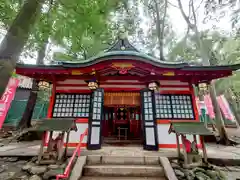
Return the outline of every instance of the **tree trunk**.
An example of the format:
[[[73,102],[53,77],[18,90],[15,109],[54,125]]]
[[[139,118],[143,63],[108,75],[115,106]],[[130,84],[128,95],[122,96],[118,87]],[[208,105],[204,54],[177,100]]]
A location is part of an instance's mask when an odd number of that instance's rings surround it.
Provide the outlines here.
[[[190,7],[191,10],[193,15],[193,23],[191,22],[191,18],[188,17],[185,13],[182,5],[181,0],[178,0],[178,4],[182,15],[188,25],[188,26],[195,34],[196,44],[200,52],[201,57],[203,62],[203,66],[208,66],[212,65],[210,61],[210,57],[206,48],[204,45],[200,35],[199,31],[197,27],[197,20],[193,3],[193,0],[191,0]],[[214,82],[212,82],[209,87],[210,89],[210,96],[212,100],[213,105],[215,114],[216,124],[219,133],[220,139],[220,141],[224,144],[228,144],[229,142],[229,140],[226,132],[224,123],[220,109],[220,108],[217,101],[216,94],[215,86]]]
[[[216,89],[214,80],[213,80],[210,85],[209,88],[210,95],[214,109],[215,115],[216,126],[219,132],[220,140],[221,143],[224,144],[229,144],[229,138],[226,131],[225,126],[225,125],[221,111],[220,107],[218,103],[217,98]],[[213,61],[212,63],[210,57],[208,61],[208,66],[212,66],[217,64],[213,64]]]
[[[236,101],[231,98],[232,100],[231,105],[232,103],[232,109],[233,113],[235,116],[236,120],[238,124],[239,127],[240,123],[240,115],[238,110],[237,103],[235,102]]]
[[[37,101],[38,91],[38,81],[37,83],[36,79],[33,79],[32,89],[30,93],[26,107],[23,115],[18,125],[18,129],[20,129],[29,128],[31,125],[31,121],[35,106]],[[46,41],[39,50],[38,53],[37,64],[40,65],[44,64],[43,62],[45,55],[46,50],[48,42],[49,41]]]
[[[168,4],[166,0],[164,1],[165,5],[164,8],[164,12],[162,20],[163,21],[161,21],[160,12],[158,0],[155,0],[154,2],[155,6],[156,16],[156,28],[158,36],[159,50],[160,60],[165,60],[164,56],[163,47],[163,41],[164,33],[165,21],[167,9],[167,4]],[[160,20],[161,22],[160,24]]]
[[[216,97],[216,92],[214,82],[211,83],[213,84],[209,86],[209,90],[211,99],[213,104],[215,115],[216,126],[218,130],[220,138],[220,142],[223,144],[228,144],[229,142],[227,134],[225,127],[224,122],[220,108]]]
[[[231,110],[232,110],[238,124],[239,127],[240,124],[240,115],[238,105],[239,104],[235,101],[237,100],[233,98],[234,93],[233,92],[231,88],[229,88],[229,89],[226,93],[226,97],[230,105]]]
[[[30,93],[25,110],[21,119],[18,125],[18,129],[22,129],[27,128],[31,126],[31,121],[32,115],[34,111],[35,103],[36,105],[37,97],[38,85],[36,80],[34,78],[32,86],[32,91],[31,89]]]
[[[28,38],[30,31],[31,28],[35,22],[39,14],[41,9],[41,4],[45,1],[43,0],[27,0],[22,7],[16,18],[14,20],[3,40],[0,46],[0,97],[1,97],[5,89],[9,79],[16,66],[16,63],[21,53]]]

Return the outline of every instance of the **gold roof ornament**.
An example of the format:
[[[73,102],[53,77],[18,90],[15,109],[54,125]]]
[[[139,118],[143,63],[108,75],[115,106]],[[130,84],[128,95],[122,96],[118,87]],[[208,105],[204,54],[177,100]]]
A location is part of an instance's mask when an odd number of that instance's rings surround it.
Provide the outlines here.
[[[121,40],[127,39],[128,35],[128,33],[125,27],[123,26],[122,25],[119,29],[119,39],[123,39]]]

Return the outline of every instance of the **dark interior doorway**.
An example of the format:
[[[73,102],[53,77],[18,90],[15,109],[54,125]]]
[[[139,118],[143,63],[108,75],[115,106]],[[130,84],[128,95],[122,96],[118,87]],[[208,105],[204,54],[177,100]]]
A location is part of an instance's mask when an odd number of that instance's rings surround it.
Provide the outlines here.
[[[140,107],[136,106],[132,107],[127,106],[113,107],[106,107],[108,106],[104,107],[104,116],[102,129],[104,141],[103,141],[105,145],[126,145],[140,144],[142,143],[141,136],[141,124],[140,111]]]

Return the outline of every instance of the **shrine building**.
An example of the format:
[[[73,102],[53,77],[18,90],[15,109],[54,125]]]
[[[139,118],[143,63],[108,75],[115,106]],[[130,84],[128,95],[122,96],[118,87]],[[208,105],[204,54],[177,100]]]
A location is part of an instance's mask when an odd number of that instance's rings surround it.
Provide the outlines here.
[[[15,73],[33,78],[39,81],[44,81],[52,84],[52,93],[48,113],[48,119],[59,119],[59,124],[63,118],[75,118],[78,130],[75,132],[71,132],[68,146],[72,147],[76,146],[79,141],[81,132],[82,134],[88,127],[88,135],[84,142],[88,149],[99,149],[106,144],[116,145],[123,144],[137,144],[147,150],[157,150],[160,148],[176,148],[176,135],[168,133],[170,121],[174,120],[180,122],[198,122],[199,118],[193,86],[202,87],[203,83],[207,84],[216,79],[231,76],[233,71],[239,69],[239,65],[223,66],[195,66],[185,63],[163,61],[140,52],[130,44],[127,39],[120,39],[109,49],[90,59],[76,62],[62,62],[56,65],[34,65],[18,64]]]

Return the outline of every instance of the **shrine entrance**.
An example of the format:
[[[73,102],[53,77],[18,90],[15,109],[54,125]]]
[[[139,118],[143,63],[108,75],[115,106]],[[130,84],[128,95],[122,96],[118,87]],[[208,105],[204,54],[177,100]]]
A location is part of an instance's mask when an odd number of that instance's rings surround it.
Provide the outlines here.
[[[141,135],[141,129],[140,106],[140,93],[132,93],[124,92],[122,93],[106,93],[104,100],[105,100],[104,105],[104,116],[102,130],[103,141],[105,145],[119,145],[138,144],[142,144]]]

